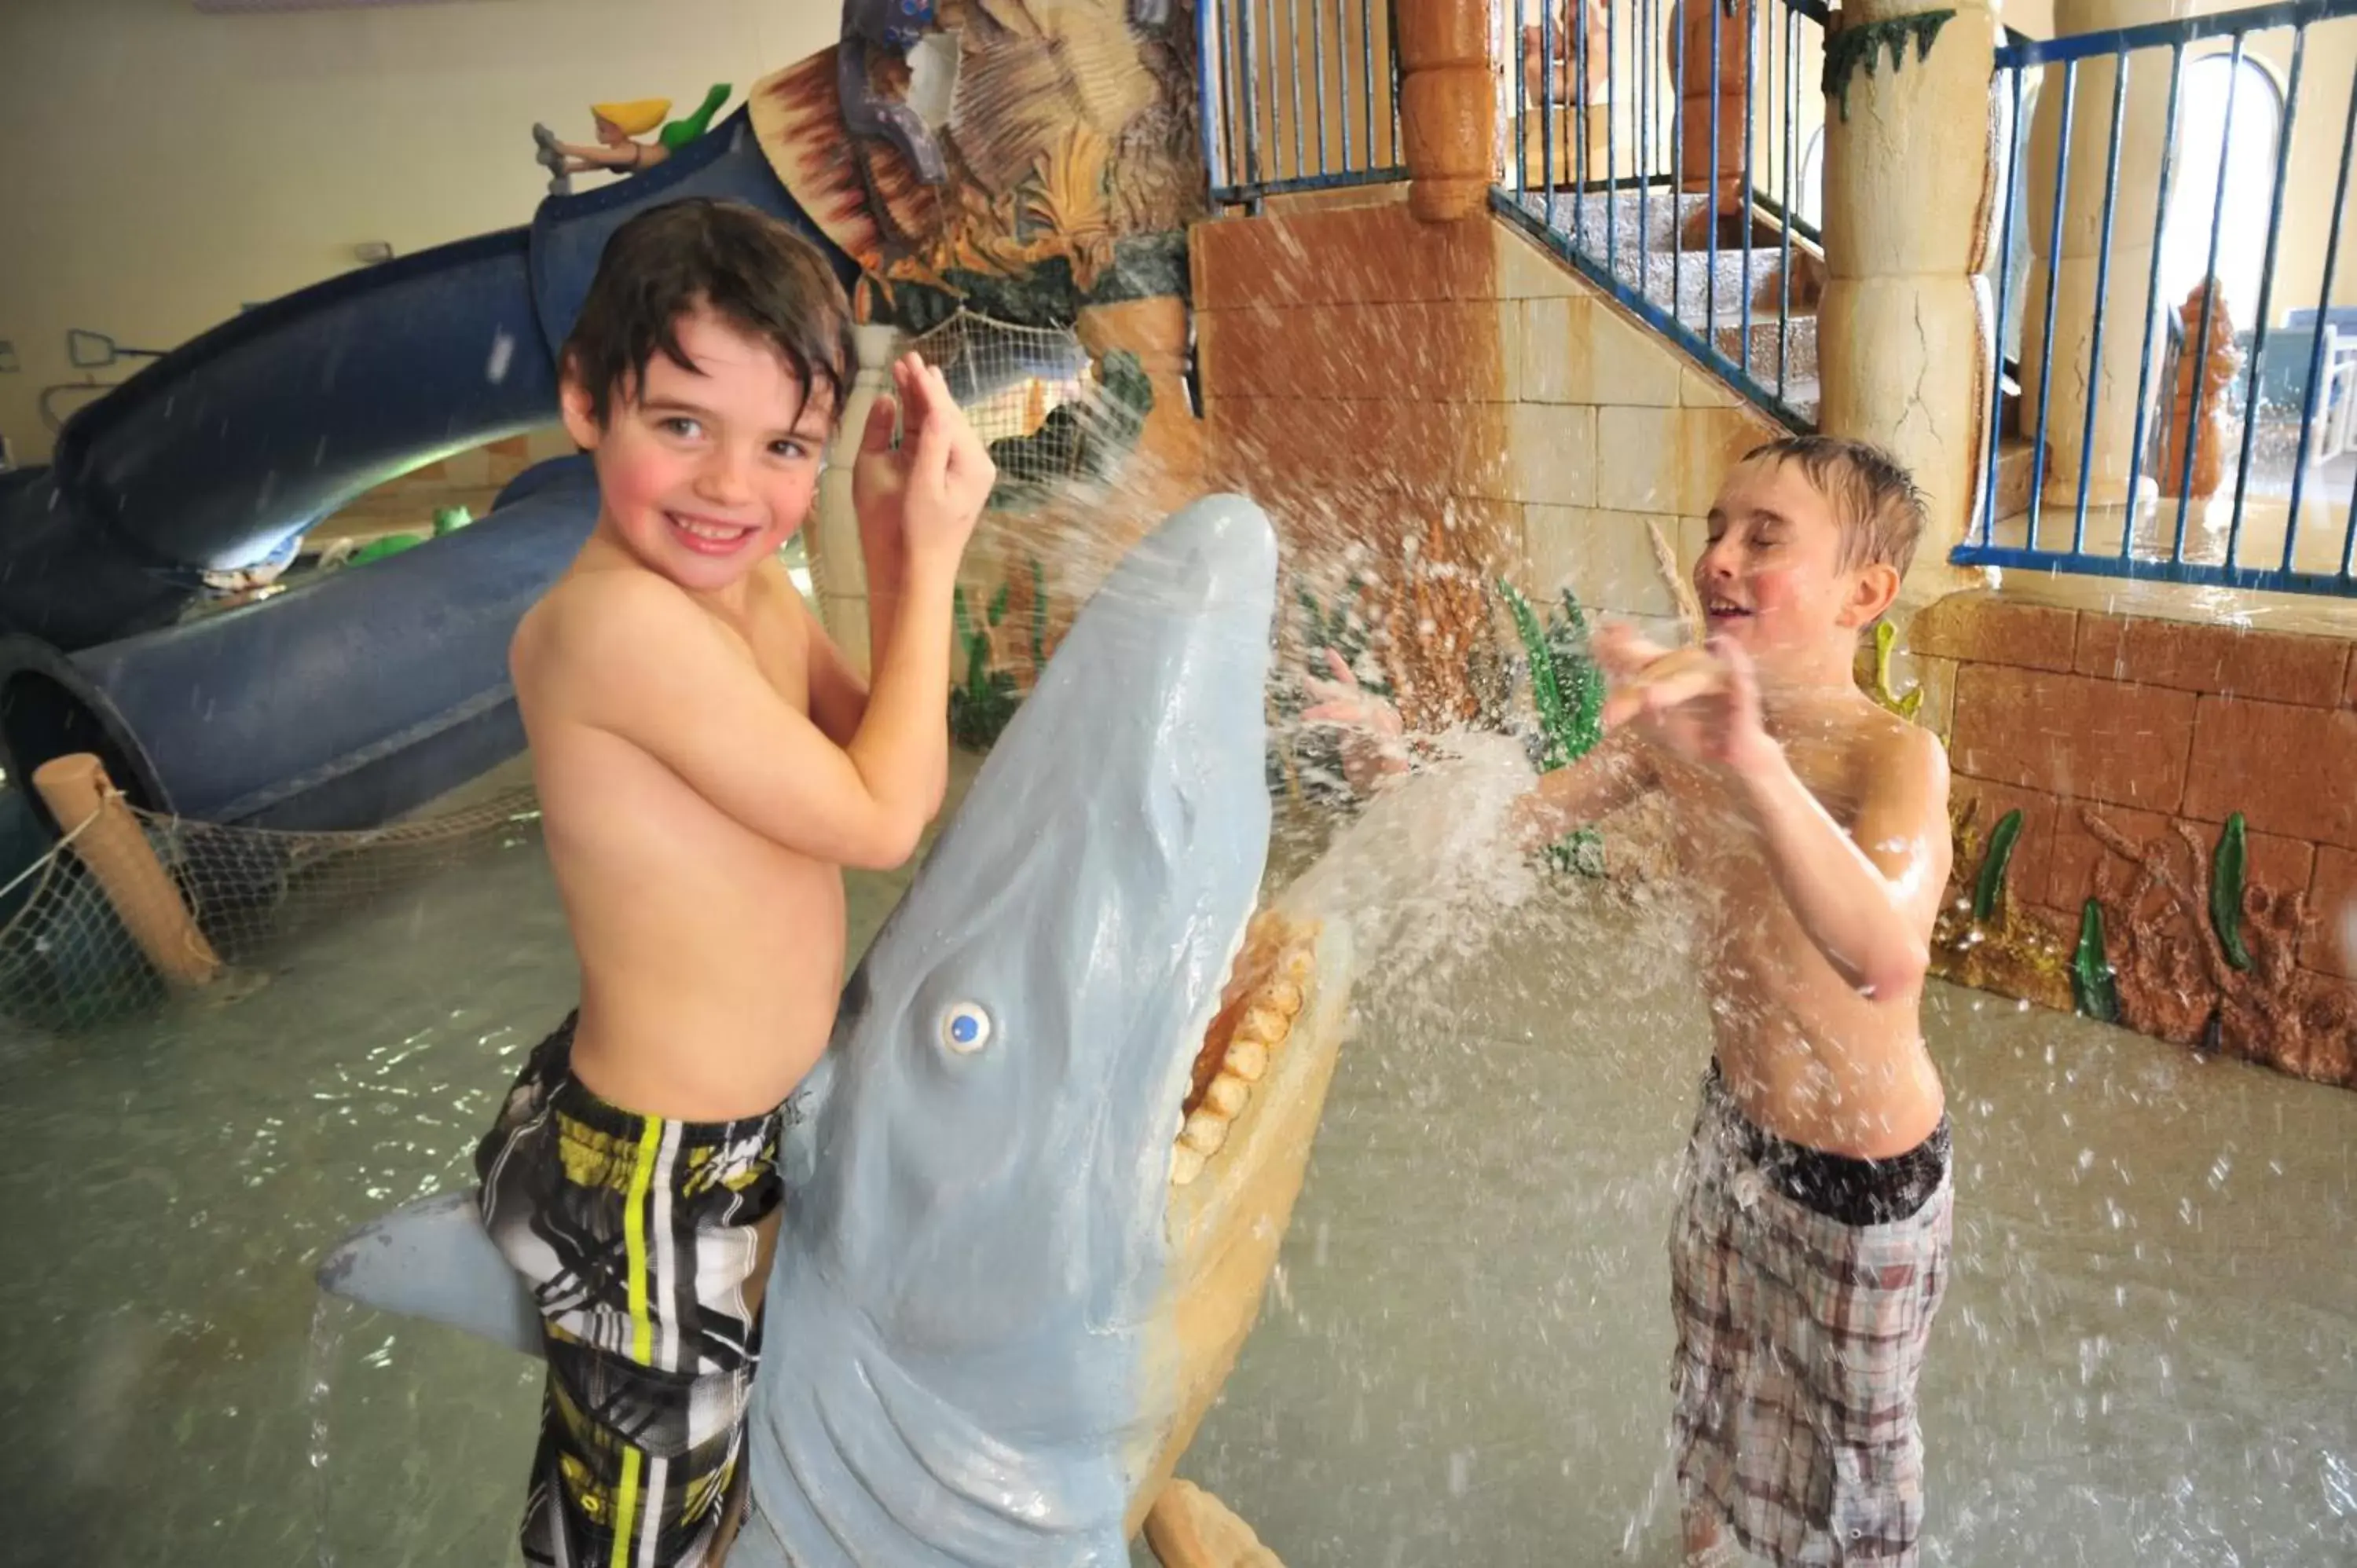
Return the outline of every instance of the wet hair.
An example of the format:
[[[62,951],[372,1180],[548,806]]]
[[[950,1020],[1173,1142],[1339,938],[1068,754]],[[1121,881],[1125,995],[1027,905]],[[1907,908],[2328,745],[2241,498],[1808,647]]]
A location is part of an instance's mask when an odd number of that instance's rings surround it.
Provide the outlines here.
[[[1927,521],[1925,502],[1910,472],[1885,451],[1866,442],[1823,435],[1792,435],[1761,444],[1745,454],[1743,461],[1792,462],[1799,466],[1812,486],[1828,499],[1841,534],[1840,568],[1846,572],[1870,564],[1889,564],[1904,578]]]
[[[852,365],[852,308],[842,284],[816,245],[774,218],[743,203],[696,197],[651,209],[623,222],[609,238],[559,361],[565,373],[587,391],[597,424],[606,425],[615,396],[625,385],[640,386],[657,351],[689,371],[698,370],[679,345],[677,326],[686,317],[707,310],[737,330],[773,347],[801,382],[805,402],[823,388],[833,411],[843,409]]]

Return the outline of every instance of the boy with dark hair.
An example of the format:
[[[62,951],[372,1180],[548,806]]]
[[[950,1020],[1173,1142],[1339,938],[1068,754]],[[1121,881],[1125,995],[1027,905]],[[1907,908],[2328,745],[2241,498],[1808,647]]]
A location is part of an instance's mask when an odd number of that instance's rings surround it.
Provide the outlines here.
[[[1682,1176],[1672,1240],[1674,1426],[1688,1562],[1714,1565],[1751,1554],[1782,1564],[1917,1562],[1924,1483],[1915,1392],[1931,1325],[1945,1289],[1951,1237],[1950,1123],[1918,1021],[1932,929],[1950,865],[1946,761],[1938,739],[1871,702],[1852,677],[1857,639],[1894,602],[1923,523],[1922,501],[1908,475],[1882,453],[1858,443],[1810,435],[1760,446],[1727,474],[1709,516],[1709,542],[1692,572],[1709,630],[1702,646],[1665,651],[1622,625],[1601,629],[1595,649],[1610,679],[1604,740],[1576,764],[1544,776],[1520,809],[1519,832],[1535,847],[1657,791],[1677,814],[1679,868],[1699,892],[1700,977],[1711,1006],[1714,1050]],[[1326,687],[1321,716],[1394,729],[1351,695]]]
[[[526,1561],[550,1564],[707,1564],[719,1559],[742,1516],[744,1416],[761,1346],[762,1293],[781,1192],[776,1160],[786,1100],[817,1059],[832,1028],[846,946],[842,866],[891,867],[908,857],[946,788],[950,602],[956,567],[995,474],[938,371],[907,356],[865,428],[854,484],[872,604],[873,686],[862,684],[804,605],[775,554],[805,519],[850,373],[848,299],[814,246],[753,208],[693,199],[643,212],[614,232],[561,360],[562,417],[597,467],[601,505],[595,531],[572,566],[520,623],[511,653],[553,868],[582,970],[579,1008],[533,1053],[476,1155],[486,1230],[535,1293],[548,1367],[542,1435],[522,1532]]]

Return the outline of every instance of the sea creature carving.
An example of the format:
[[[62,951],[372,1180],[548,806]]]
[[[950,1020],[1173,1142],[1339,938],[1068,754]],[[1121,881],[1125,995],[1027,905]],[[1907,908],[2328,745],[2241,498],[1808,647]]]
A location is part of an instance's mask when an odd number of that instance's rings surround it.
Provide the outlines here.
[[[2190,1046],[2212,1035],[2217,1048],[2307,1078],[2357,1087],[2357,1014],[2347,991],[2299,967],[2296,955],[2315,922],[2303,890],[2278,891],[2246,880],[2242,889],[2240,935],[2248,967],[2234,964],[2209,911],[2212,855],[2197,825],[2179,820],[2148,840],[2137,841],[2090,806],[2081,810],[2081,822],[2110,854],[2095,869],[2094,894],[2114,915],[2122,1020],[2141,1032]]]

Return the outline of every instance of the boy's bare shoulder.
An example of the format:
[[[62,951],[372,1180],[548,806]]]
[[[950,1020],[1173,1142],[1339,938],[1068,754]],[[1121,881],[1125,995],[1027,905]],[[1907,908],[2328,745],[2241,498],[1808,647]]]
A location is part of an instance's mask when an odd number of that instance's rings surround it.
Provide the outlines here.
[[[799,634],[806,634],[808,628],[817,624],[817,618],[784,564],[772,557],[757,564],[750,577],[760,592],[760,613],[774,624],[793,629]]]
[[[1943,811],[1949,786],[1949,761],[1943,743],[1929,728],[1910,721],[1869,701],[1861,701],[1845,746],[1851,787],[1862,800],[1898,798],[1918,800]]]
[[[651,573],[621,569],[574,572],[560,579],[521,619],[511,647],[511,664],[518,684],[563,690],[598,685],[649,667],[651,660],[675,661],[715,647],[710,618],[680,588]]]

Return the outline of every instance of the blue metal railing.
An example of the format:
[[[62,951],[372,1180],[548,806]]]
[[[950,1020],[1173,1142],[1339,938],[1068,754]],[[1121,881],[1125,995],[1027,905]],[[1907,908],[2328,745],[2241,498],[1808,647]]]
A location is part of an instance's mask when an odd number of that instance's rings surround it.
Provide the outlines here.
[[[1813,301],[1824,274],[1820,235],[1805,219],[1798,173],[1803,146],[1823,120],[1824,0],[1491,0],[1493,44],[1510,63],[1497,128],[1510,147],[1491,203],[1501,213],[1795,430],[1807,428],[1815,399]],[[1197,13],[1201,140],[1211,205],[1256,209],[1266,197],[1403,179],[1395,62],[1390,0],[1200,0]],[[1732,148],[1722,135],[1722,107],[1739,99],[1743,133]]]
[[[2023,336],[2019,382],[2030,482],[2021,515],[2002,518],[1999,446],[2007,404],[2003,375],[1992,376],[1990,441],[1975,532],[1952,555],[1959,563],[2357,597],[2357,451],[2347,446],[2357,389],[2357,335],[2335,328],[2357,305],[2357,283],[2334,288],[2357,145],[2357,72],[2321,90],[2348,91],[2347,111],[2301,119],[2314,37],[2330,41],[2320,59],[2345,58],[2357,37],[2357,0],[2291,0],[2241,10],[2043,41],[2013,39],[1997,50],[1993,91],[2018,124],[2028,87],[2057,134],[2014,138],[2005,174],[1997,275],[2010,276],[2015,245],[2045,240],[2020,306],[2039,304],[2036,341]],[[2062,290],[2062,274],[2087,260],[2063,254],[2067,214],[2099,207],[2092,291]],[[2105,114],[2098,204],[2083,166],[2073,185],[2074,123],[2092,112]],[[2122,274],[2113,267],[2121,209],[2151,209],[2146,262]],[[2016,234],[2015,190],[2032,158],[2051,158],[2052,180],[2034,180],[2026,234]],[[2138,344],[2133,405],[2120,402],[2126,378],[2106,373],[2105,356],[2123,346],[2122,333]],[[2158,166],[2124,191],[2123,149],[2143,159],[2157,142]],[[2215,122],[2215,176],[2179,180],[2181,163],[2211,157],[2208,120]],[[2230,193],[2255,207],[2265,193],[2265,229],[2228,217]],[[2128,113],[2132,92],[2148,111],[2161,70],[2168,84],[2159,122]],[[1995,342],[2006,341],[2010,291],[1998,290]],[[2298,362],[2263,384],[2262,371],[2288,349]],[[2097,71],[2097,102],[2081,101],[2083,70]],[[2057,432],[2057,393],[2080,400]],[[2067,546],[2049,512],[2068,507]],[[2124,447],[2110,439],[2119,424],[2133,425]]]
[[[1510,14],[1509,61],[1519,59],[1501,114],[1508,146],[1506,177],[1492,193],[1495,209],[1793,429],[1807,429],[1816,400],[1814,297],[1824,274],[1820,235],[1800,214],[1816,193],[1800,188],[1802,151],[1824,122],[1823,64],[1827,12],[1822,0],[1492,0]],[[1743,118],[1730,145],[1727,113]]]
[[[1390,0],[1200,0],[1196,13],[1201,145],[1212,208],[1242,204],[1255,211],[1265,197],[1391,181],[1405,177],[1397,116],[1397,71]]]

